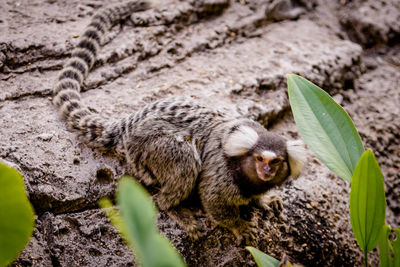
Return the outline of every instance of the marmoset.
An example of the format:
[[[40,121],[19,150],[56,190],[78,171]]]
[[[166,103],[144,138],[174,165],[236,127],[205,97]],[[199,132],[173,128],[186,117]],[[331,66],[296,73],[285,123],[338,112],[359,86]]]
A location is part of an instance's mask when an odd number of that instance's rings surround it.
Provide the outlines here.
[[[218,224],[229,229],[238,235],[247,231],[250,223],[241,217],[239,207],[258,200],[268,190],[281,184],[290,177],[298,176],[305,162],[304,148],[301,141],[287,141],[282,137],[268,131],[260,124],[249,119],[241,118],[234,119],[220,112],[212,110],[190,99],[180,98],[166,98],[147,105],[141,110],[118,121],[112,121],[92,112],[81,100],[80,91],[83,82],[93,64],[101,46],[104,35],[112,26],[132,13],[150,8],[149,2],[144,1],[129,1],[129,2],[105,8],[96,13],[85,30],[71,56],[58,76],[58,82],[54,90],[54,102],[59,108],[63,116],[71,127],[79,132],[80,138],[89,146],[102,149],[110,149],[124,156],[132,171],[132,175],[140,180],[146,185],[156,185],[161,189],[154,197],[157,206],[163,211],[172,211],[193,193],[199,195],[206,214]],[[193,225],[188,227],[193,230]]]

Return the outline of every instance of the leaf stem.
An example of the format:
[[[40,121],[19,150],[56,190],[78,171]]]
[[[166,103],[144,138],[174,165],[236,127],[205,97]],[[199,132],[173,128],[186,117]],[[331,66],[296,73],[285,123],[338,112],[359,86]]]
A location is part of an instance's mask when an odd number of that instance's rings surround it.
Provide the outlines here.
[[[363,254],[365,255],[364,260],[365,258],[365,267],[366,267],[370,266],[368,264],[368,254],[367,253]]]

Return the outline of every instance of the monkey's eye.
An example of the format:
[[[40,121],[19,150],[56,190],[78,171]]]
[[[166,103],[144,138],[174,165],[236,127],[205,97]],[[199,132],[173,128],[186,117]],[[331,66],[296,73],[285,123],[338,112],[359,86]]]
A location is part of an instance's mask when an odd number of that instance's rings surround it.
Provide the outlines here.
[[[256,159],[257,161],[262,162],[264,161],[264,158],[261,156],[257,156]]]
[[[269,163],[272,165],[276,165],[280,163],[281,163],[282,160],[279,158],[276,158],[272,159]]]

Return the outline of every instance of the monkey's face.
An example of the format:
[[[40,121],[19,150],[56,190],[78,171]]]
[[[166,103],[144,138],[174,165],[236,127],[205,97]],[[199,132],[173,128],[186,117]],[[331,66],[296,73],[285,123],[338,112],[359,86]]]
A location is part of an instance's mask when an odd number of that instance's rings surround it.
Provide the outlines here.
[[[303,168],[306,158],[305,150],[301,141],[287,141],[282,137],[266,130],[260,125],[253,122],[245,125],[241,125],[231,130],[227,135],[223,141],[223,146],[224,154],[229,158],[233,165],[235,170],[239,170],[243,178],[248,177],[244,179],[243,183],[249,182],[256,187],[270,185],[280,185],[290,176],[297,177]]]
[[[270,182],[274,184],[280,184],[289,176],[288,165],[287,161],[284,156],[278,155],[274,152],[267,150],[261,151],[253,151],[243,157],[241,163],[241,169],[242,173],[246,176],[253,182],[257,184],[265,182]]]
[[[284,159],[280,156],[277,156],[274,152],[266,151],[262,152],[264,153],[258,154],[260,153],[255,153],[252,155],[254,159],[254,167],[256,171],[257,175],[259,179],[265,181],[269,181],[273,180],[278,170],[279,169],[280,169]]]

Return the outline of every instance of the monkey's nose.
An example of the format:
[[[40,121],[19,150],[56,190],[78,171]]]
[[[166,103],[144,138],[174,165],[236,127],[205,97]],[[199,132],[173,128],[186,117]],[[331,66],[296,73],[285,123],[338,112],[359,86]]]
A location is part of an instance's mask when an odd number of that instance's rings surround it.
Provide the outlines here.
[[[264,165],[263,168],[264,173],[268,174],[269,173],[271,169],[268,165]]]

